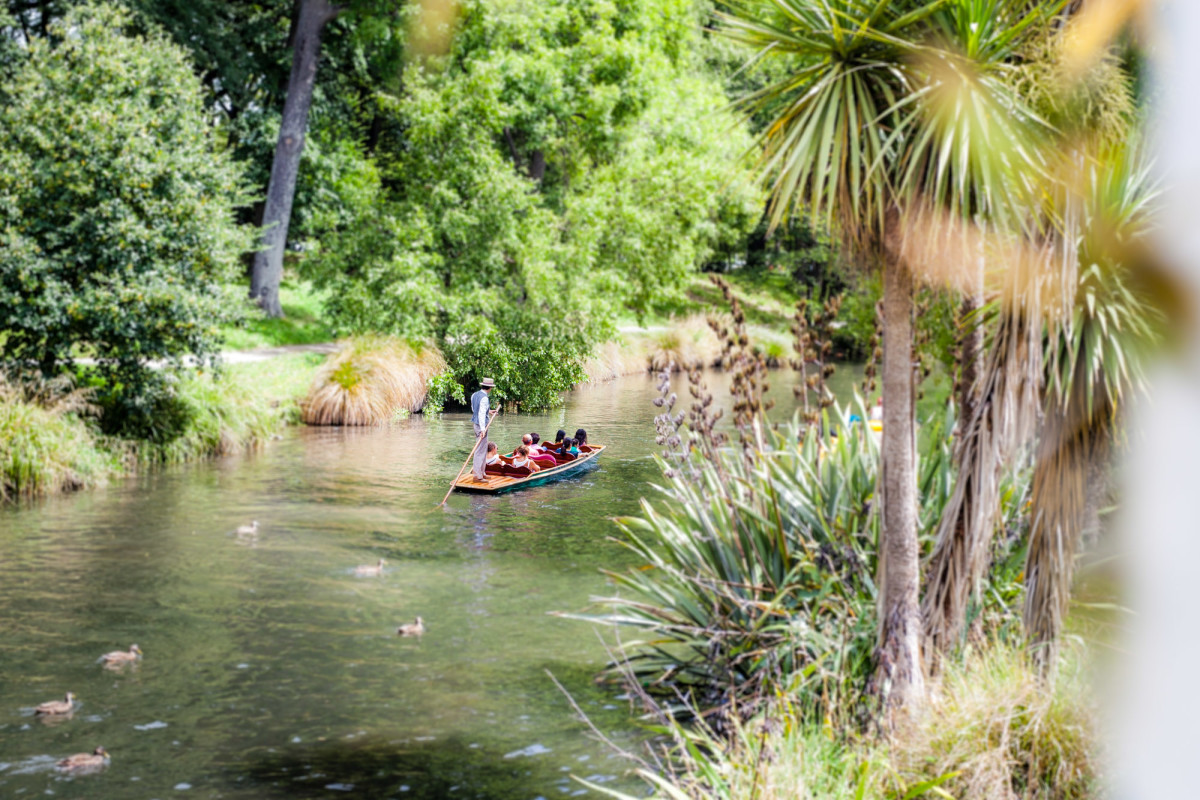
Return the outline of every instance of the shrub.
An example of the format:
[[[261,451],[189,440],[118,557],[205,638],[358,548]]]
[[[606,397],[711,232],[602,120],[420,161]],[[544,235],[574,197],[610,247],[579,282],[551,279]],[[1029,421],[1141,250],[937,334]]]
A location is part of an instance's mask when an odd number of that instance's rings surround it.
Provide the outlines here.
[[[818,720],[830,714],[840,726],[863,722],[870,716],[866,693],[875,641],[875,577],[877,568],[878,516],[873,510],[879,465],[877,440],[836,405],[826,411],[823,426],[803,428],[796,421],[773,432],[754,422],[763,438],[763,446],[731,448],[699,444],[688,428],[703,428],[690,420],[664,469],[663,502],[643,501],[641,515],[617,520],[641,568],[609,576],[627,594],[598,599],[607,612],[587,619],[638,630],[641,637],[623,642],[621,661],[611,666],[610,674],[632,681],[652,695],[678,696],[685,706],[746,716],[779,693],[789,693],[801,711]],[[921,540],[926,547],[954,484],[950,434],[954,419],[953,408],[924,427],[918,470]],[[697,403],[704,407],[704,390],[692,385]],[[669,417],[673,398],[662,398]]]
[[[447,370],[430,377],[427,381],[428,392],[423,412],[427,414],[432,414],[440,413],[444,408],[447,401],[452,400],[460,404],[466,404],[467,400],[464,394],[463,386],[456,380],[451,372]]]
[[[493,402],[509,401],[526,410],[544,409],[561,404],[561,394],[584,380],[582,363],[589,347],[589,337],[580,325],[572,325],[569,320],[557,318],[553,313],[544,314],[513,307],[503,307],[492,317],[475,316],[452,328],[446,344],[446,357],[457,379],[466,386],[474,388],[483,377],[494,377]]]
[[[626,661],[612,667],[652,693],[678,694],[698,709],[722,708],[748,715],[779,691],[795,691],[809,709],[819,712],[855,704],[873,650],[875,521],[869,510],[878,458],[875,442],[857,426],[844,428],[841,437],[821,436],[812,428],[798,446],[799,428],[789,425],[760,456],[747,460],[740,451],[724,450],[692,471],[672,469],[660,505],[643,500],[641,516],[617,520],[642,568],[610,575],[615,584],[631,594],[600,599],[609,612],[597,619],[641,631],[644,637],[622,642]]]
[[[204,111],[203,90],[183,51],[158,32],[132,35],[129,12],[113,6],[83,5],[52,25],[50,38],[31,38],[26,55],[13,70],[11,101],[0,105],[0,276],[0,330],[6,331],[0,350],[12,364],[33,364],[48,378],[69,368],[81,351],[97,358],[90,370],[128,396],[154,383],[148,361],[210,356],[217,346],[216,324],[233,306],[221,284],[233,275],[238,255],[248,247],[248,233],[233,223],[233,210],[242,196],[240,171],[225,153]]]
[[[430,379],[444,372],[446,365],[440,353],[433,346],[422,345],[414,346],[397,339],[384,337],[360,337],[350,341],[318,371],[302,409],[303,422],[312,425],[380,425],[393,420],[397,415],[419,412],[425,404]]]
[[[187,374],[172,387],[169,401],[178,419],[169,438],[149,437],[133,442],[114,443],[139,463],[170,464],[204,457],[226,455],[258,447],[282,426],[287,410],[276,404],[270,404],[250,385],[236,380],[226,372]]]

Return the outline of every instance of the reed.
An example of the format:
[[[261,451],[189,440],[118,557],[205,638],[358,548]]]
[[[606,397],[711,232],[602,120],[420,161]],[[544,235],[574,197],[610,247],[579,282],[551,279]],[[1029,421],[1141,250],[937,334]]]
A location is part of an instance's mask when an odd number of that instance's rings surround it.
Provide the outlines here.
[[[302,419],[306,424],[360,426],[387,424],[399,415],[421,411],[426,401],[429,379],[445,370],[446,364],[440,352],[431,345],[413,345],[391,337],[358,337],[347,342],[319,371],[302,406]]]
[[[184,375],[175,387],[176,400],[181,405],[183,424],[178,434],[161,443],[141,440],[111,440],[106,444],[115,451],[123,453],[131,465],[172,464],[208,457],[228,455],[258,448],[287,422],[288,409],[279,403],[269,401],[254,383],[247,383],[226,371],[218,373],[193,373]]]
[[[91,429],[79,414],[87,409],[86,393],[62,387],[19,388],[0,379],[0,503],[97,485],[104,482],[116,469],[115,460],[99,447]]]

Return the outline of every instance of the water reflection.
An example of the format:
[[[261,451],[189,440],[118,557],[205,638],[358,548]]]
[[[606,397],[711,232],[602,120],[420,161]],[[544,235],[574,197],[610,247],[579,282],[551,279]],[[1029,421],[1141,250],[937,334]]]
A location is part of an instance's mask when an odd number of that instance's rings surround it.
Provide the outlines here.
[[[365,797],[447,797],[536,797],[576,792],[572,772],[634,790],[641,786],[604,747],[592,741],[544,672],[552,671],[604,731],[625,744],[638,735],[625,706],[591,679],[607,655],[591,628],[547,615],[553,610],[578,610],[607,588],[598,570],[627,564],[608,518],[632,512],[657,475],[653,462],[653,380],[639,376],[577,391],[563,408],[541,415],[501,415],[493,426],[493,439],[511,445],[525,432],[581,428],[610,447],[592,468],[568,479],[499,497],[454,494],[445,508],[436,506],[465,455],[467,414],[451,414],[370,430],[297,429],[262,453],[144,475],[97,491],[0,512],[0,676],[0,796],[54,792],[61,797],[161,797],[183,784],[206,797],[323,796],[342,791]],[[103,774],[76,778],[54,773],[54,759],[101,745],[113,755]],[[73,720],[42,725],[25,713],[32,704],[71,690],[84,700]],[[138,668],[112,673],[96,662],[97,655],[137,641],[146,653]],[[428,628],[423,638],[398,638],[395,627],[420,615]],[[772,381],[782,417],[791,409],[790,380],[780,375]],[[388,560],[382,576],[356,580],[354,566]],[[235,530],[255,518],[261,523],[254,535],[239,536]],[[709,381],[720,399],[723,375]]]

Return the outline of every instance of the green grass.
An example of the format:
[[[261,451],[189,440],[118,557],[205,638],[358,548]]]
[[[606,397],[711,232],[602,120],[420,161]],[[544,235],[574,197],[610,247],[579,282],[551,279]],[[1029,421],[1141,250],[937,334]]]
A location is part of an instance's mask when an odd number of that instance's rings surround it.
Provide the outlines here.
[[[335,338],[333,330],[322,318],[322,304],[324,295],[314,289],[309,283],[296,280],[285,280],[281,286],[280,295],[285,317],[281,319],[267,319],[258,307],[249,308],[244,322],[236,325],[225,326],[220,330],[224,340],[223,350],[241,350],[266,347],[327,342]]]
[[[790,274],[782,271],[754,270],[739,270],[721,275],[728,281],[743,304],[748,324],[787,331],[799,296],[796,292],[796,285]],[[658,304],[640,322],[647,327],[664,324],[672,318],[681,318],[696,314],[703,314],[726,305],[719,289],[712,284],[708,274],[696,274],[681,297]],[[631,313],[620,318],[621,325],[634,325],[639,322]]]
[[[804,722],[789,713],[786,697],[767,723],[763,716],[735,727],[727,738],[702,729],[669,725],[676,745],[673,775],[646,768],[637,771],[654,790],[652,797],[673,800],[720,798],[734,800],[890,800],[943,797],[971,800],[1002,798],[1074,800],[1105,796],[1099,749],[1099,730],[1088,678],[1086,652],[1072,652],[1064,659],[1057,683],[1049,691],[1033,673],[1019,647],[994,642],[950,665],[925,713],[889,739],[839,733],[828,724]],[[632,800],[631,796],[595,788],[609,796]]]
[[[102,436],[80,393],[69,393],[52,401],[30,402],[15,388],[0,384],[0,502],[9,502],[92,487],[145,465],[175,463],[254,449],[287,425],[299,423],[299,405],[326,356],[302,352],[259,362],[233,365],[216,374],[195,372],[184,376],[178,384],[178,395],[186,410],[186,423],[176,437],[162,444]]]
[[[39,404],[27,401],[12,387],[0,383],[0,503],[99,485],[119,469],[118,458],[98,445],[88,425],[70,403]]]
[[[327,356],[315,353],[296,353],[276,357],[265,361],[227,366],[225,370],[237,383],[250,386],[255,390],[261,402],[271,405],[276,405],[284,409],[286,421],[290,424],[297,424],[299,420],[299,404],[307,394],[317,371],[326,360]]]

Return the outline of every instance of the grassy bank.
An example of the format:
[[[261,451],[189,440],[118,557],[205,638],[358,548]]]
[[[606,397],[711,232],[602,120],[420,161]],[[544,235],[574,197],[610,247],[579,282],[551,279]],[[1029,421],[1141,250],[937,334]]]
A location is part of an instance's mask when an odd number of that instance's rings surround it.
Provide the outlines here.
[[[257,448],[288,423],[298,420],[300,404],[324,356],[300,353],[263,362],[230,366],[216,374],[190,374],[179,380],[177,395],[184,413],[182,428],[162,442],[120,439],[100,433],[94,411],[82,392],[41,393],[36,397],[11,385],[0,385],[0,502],[9,502],[97,486],[151,465],[176,463]]]
[[[925,713],[890,738],[836,735],[830,726],[799,722],[784,705],[741,726],[728,738],[675,726],[672,760],[677,768],[670,776],[649,768],[640,771],[659,798],[725,798],[729,800],[881,800],[895,798],[954,798],[958,800],[1070,800],[1102,796],[1103,775],[1100,770],[1097,719],[1090,693],[1085,654],[1078,650],[1067,655],[1052,692],[1032,673],[1020,648],[996,643],[951,665],[935,687]]]
[[[328,342],[335,339],[334,330],[323,320],[322,304],[324,296],[307,282],[289,279],[284,281],[280,288],[280,297],[285,317],[278,319],[269,319],[258,308],[249,308],[242,322],[221,327],[225,350],[244,350],[256,348]]]

